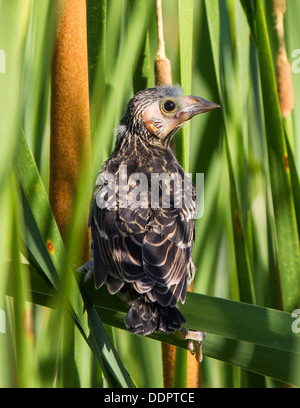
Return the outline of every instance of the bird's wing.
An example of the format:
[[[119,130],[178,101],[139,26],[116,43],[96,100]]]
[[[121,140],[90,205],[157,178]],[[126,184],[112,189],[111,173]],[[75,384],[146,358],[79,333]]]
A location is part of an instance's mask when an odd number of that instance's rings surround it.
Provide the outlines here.
[[[191,219],[187,220],[182,209],[159,209],[155,213],[153,218],[149,224],[149,230],[145,236],[143,244],[143,268],[146,276],[152,280],[153,286],[148,295],[151,300],[156,301],[163,306],[175,306],[179,299],[184,303],[187,289],[187,274],[189,265],[191,261],[191,257],[194,234],[194,221]]]
[[[191,261],[191,254],[194,235],[194,222],[191,216],[196,208],[189,209],[185,204],[180,208],[174,208],[174,201],[172,204],[173,208],[160,208],[155,209],[147,208],[100,208],[95,200],[92,210],[91,223],[93,246],[93,255],[96,287],[100,287],[105,281],[110,292],[115,293],[119,291],[125,283],[130,283],[138,293],[147,293],[150,300],[156,301],[163,306],[175,306],[179,299],[184,303],[187,286],[187,270]],[[101,185],[96,193],[101,194]]]
[[[142,261],[142,247],[143,239],[147,231],[146,226],[149,219],[149,209],[143,208],[138,208],[134,209],[113,207],[107,208],[100,208],[95,198],[92,208],[91,222],[92,238],[92,245],[95,277],[95,284],[98,289],[106,281],[110,293],[115,293],[120,290],[124,283],[142,282],[144,275]],[[99,194],[101,194],[101,185],[97,191],[95,197]]]
[[[191,257],[195,231],[194,226],[194,219],[197,208],[195,187],[184,172],[180,169],[180,182],[176,182],[169,184],[168,180],[162,180],[161,189],[163,190],[165,181],[170,187],[170,208],[163,208],[160,206],[153,212],[153,216],[148,225],[148,231],[144,238],[143,247],[143,268],[146,276],[151,279],[153,283],[153,289],[147,294],[151,300],[156,301],[163,306],[175,306],[179,299],[183,302],[185,301],[188,280],[188,276],[193,268],[192,259]]]

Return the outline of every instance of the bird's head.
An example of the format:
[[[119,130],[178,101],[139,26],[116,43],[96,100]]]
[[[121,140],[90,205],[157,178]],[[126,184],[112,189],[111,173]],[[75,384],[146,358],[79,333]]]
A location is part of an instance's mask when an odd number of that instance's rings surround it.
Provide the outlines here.
[[[217,104],[195,96],[185,96],[179,87],[161,86],[163,87],[150,88],[139,92],[129,101],[125,115],[120,123],[127,126],[131,132],[162,144],[168,146],[175,133],[190,119],[196,115],[220,107]]]

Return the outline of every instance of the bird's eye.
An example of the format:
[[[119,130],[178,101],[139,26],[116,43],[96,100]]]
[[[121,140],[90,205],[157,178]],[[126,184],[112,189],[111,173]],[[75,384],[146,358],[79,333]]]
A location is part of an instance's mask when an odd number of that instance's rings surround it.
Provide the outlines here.
[[[162,105],[162,108],[164,112],[169,113],[173,112],[175,110],[176,106],[177,106],[175,101],[171,100],[167,99],[169,100],[164,101]]]

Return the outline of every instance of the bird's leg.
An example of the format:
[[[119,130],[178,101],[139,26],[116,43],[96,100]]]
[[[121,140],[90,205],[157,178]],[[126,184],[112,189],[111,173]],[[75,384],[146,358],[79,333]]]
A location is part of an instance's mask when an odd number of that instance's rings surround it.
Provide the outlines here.
[[[179,339],[184,340],[188,340],[188,350],[194,355],[195,353],[196,360],[200,363],[201,363],[203,359],[202,350],[202,344],[206,336],[206,332],[197,331],[193,331],[186,328],[179,328],[181,329],[175,331],[175,334]]]
[[[94,275],[94,267],[92,259],[91,259],[78,268],[77,271],[78,273],[82,273],[85,275],[83,281],[83,283],[85,283],[90,280],[93,279]]]

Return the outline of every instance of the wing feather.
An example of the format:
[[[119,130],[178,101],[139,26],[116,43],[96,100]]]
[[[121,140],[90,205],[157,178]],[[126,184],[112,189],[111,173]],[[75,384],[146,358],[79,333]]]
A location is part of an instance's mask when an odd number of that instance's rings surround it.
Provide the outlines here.
[[[194,210],[186,207],[178,208],[117,208],[113,209],[99,208],[95,199],[92,209],[91,224],[93,244],[92,243],[95,274],[95,285],[99,288],[105,281],[110,292],[115,293],[119,291],[125,283],[129,283],[139,293],[146,293],[151,301],[156,301],[163,306],[175,306],[179,299],[184,303],[187,286],[187,276],[191,261],[192,246],[194,238],[194,222],[191,215]],[[101,187],[97,190],[101,192]]]

